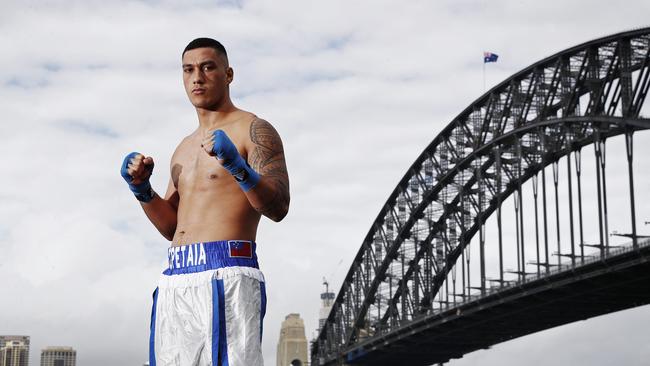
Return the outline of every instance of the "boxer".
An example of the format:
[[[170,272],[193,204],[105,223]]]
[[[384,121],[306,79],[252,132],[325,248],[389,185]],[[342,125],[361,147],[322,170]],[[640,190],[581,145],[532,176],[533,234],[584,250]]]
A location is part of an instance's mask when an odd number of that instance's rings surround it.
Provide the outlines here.
[[[235,107],[230,97],[229,87],[234,77],[225,48],[218,41],[207,38],[198,38],[189,43],[182,53],[182,66],[184,87],[190,101],[197,111],[198,128],[181,141],[171,158],[169,184],[163,198],[153,190],[149,180],[156,166],[152,157],[136,152],[126,155],[121,167],[121,174],[153,225],[172,244],[168,251],[168,267],[163,272],[153,296],[150,341],[150,366],[202,366],[207,365],[252,366],[263,365],[261,346],[263,320],[266,309],[266,288],[263,274],[259,269],[256,252],[256,237],[258,224],[262,215],[278,223],[286,216],[289,206],[289,181],[281,138],[271,124],[251,113]]]

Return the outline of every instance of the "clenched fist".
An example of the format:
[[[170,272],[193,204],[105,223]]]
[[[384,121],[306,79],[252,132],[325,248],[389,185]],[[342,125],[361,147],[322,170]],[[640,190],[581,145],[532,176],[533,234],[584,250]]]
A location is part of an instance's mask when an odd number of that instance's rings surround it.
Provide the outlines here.
[[[154,197],[154,193],[151,187],[149,180],[154,167],[154,162],[151,157],[147,157],[137,152],[132,152],[125,157],[121,169],[121,174],[138,200],[142,202],[148,202]]]
[[[223,130],[216,130],[214,131],[208,131],[204,136],[201,146],[210,156],[215,156],[219,162],[236,180],[245,192],[256,186],[260,179],[259,174],[253,170],[239,153],[236,147],[227,135]]]

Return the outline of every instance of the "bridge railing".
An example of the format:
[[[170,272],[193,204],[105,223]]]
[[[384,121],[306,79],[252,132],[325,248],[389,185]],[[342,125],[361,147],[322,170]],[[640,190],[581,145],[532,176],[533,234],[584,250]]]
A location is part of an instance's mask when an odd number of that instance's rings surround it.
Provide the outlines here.
[[[638,248],[634,247],[633,242],[629,242],[610,249],[611,250],[605,252],[604,256],[597,254],[585,255],[584,260],[578,261],[574,264],[571,260],[566,260],[559,265],[555,265],[550,269],[539,274],[529,274],[525,276],[520,280],[511,280],[507,281],[502,285],[487,287],[484,295],[479,292],[467,296],[466,300],[460,300],[453,303],[449,304],[441,310],[440,309],[433,311],[428,316],[437,314],[448,311],[491,296],[497,293],[505,290],[552,276],[562,272],[571,271],[593,263],[601,261],[604,259],[614,257],[627,252],[632,252],[641,248],[650,246],[650,238],[638,241]]]

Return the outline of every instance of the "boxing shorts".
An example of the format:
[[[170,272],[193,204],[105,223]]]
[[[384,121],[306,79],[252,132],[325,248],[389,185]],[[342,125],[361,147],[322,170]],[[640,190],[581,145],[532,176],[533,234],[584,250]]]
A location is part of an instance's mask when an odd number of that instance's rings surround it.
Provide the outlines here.
[[[261,345],[263,324],[266,307],[266,294],[264,277],[259,268],[255,251],[256,243],[249,241],[231,240],[176,246],[169,249],[169,266],[160,277],[159,285],[153,295],[150,341],[150,366],[263,366]]]

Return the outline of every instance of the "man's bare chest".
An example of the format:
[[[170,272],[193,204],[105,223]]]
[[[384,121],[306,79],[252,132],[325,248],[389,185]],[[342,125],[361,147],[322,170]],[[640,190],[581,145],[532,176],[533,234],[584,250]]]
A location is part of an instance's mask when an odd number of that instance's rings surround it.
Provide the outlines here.
[[[209,190],[218,190],[223,184],[233,184],[233,179],[226,169],[223,168],[217,158],[206,153],[201,147],[199,141],[192,144],[187,144],[174,160],[172,164],[172,177],[175,187],[181,194],[198,190],[202,191]]]

